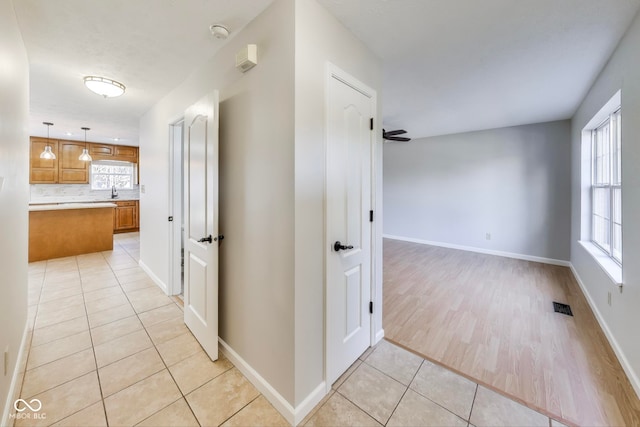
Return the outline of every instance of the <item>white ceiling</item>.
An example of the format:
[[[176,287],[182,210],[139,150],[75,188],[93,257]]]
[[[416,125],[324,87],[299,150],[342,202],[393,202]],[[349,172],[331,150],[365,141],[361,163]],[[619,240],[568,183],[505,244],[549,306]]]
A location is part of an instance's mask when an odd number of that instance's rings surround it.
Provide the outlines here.
[[[269,5],[271,0],[14,0],[15,10],[29,57],[31,89],[31,110],[30,131],[32,135],[46,136],[46,128],[42,121],[52,121],[51,137],[84,140],[84,135],[80,128],[86,126],[91,128],[87,135],[87,140],[113,143],[113,138],[120,138],[119,144],[138,145],[138,119],[158,100],[179,84],[197,67],[214,55],[224,42],[213,37],[208,29],[211,24],[223,24],[231,30],[231,37]],[[83,87],[83,78],[87,75],[96,75],[114,79],[126,85],[126,92],[122,97],[105,99]]]
[[[570,118],[640,7],[640,0],[317,0],[349,28],[384,61],[385,75],[382,97],[385,126],[389,129],[406,128],[412,138]],[[224,42],[213,38],[207,28],[214,23],[225,24],[235,34],[270,4],[269,0],[13,0],[29,57],[31,86],[31,134],[45,136],[47,131],[42,121],[52,121],[51,137],[83,140],[82,126],[90,126],[89,141],[112,142],[118,136],[121,144],[138,145],[138,119],[159,99],[185,79],[193,70],[214,55]],[[128,91],[119,98],[104,99],[87,90],[82,83],[84,75],[99,75],[123,82]]]
[[[405,128],[411,137],[422,137],[564,119],[571,117],[638,11],[640,0],[318,0],[384,61],[383,115],[386,130]]]

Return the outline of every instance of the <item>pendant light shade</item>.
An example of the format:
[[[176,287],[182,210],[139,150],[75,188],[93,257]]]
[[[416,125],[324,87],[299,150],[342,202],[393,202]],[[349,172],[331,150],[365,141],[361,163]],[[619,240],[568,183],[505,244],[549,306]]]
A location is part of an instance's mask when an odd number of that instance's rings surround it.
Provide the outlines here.
[[[44,149],[44,151],[38,156],[42,159],[51,160],[56,159],[56,155],[52,152],[52,148],[50,144],[49,134],[49,130],[53,123],[49,122],[43,122],[43,124],[47,126],[47,144]]]
[[[84,148],[82,153],[79,157],[79,160],[84,161],[92,161],[92,158],[88,152],[89,151],[85,148]]]
[[[88,151],[87,145],[87,141],[86,132],[91,128],[83,127],[80,129],[84,130],[85,134],[85,148],[84,148],[82,153],[79,157],[79,160],[84,161],[92,161],[92,157],[90,155]]]

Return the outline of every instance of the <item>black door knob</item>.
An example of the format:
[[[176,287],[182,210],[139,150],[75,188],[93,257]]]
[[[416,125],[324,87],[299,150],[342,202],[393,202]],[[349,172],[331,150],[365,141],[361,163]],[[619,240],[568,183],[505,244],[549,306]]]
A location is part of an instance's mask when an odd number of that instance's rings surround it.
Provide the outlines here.
[[[342,245],[340,241],[336,241],[333,247],[336,252],[338,252],[341,250],[345,250],[351,249],[355,248],[351,245]]]
[[[212,239],[215,241],[222,241],[224,239],[224,235],[219,235],[216,237]]]

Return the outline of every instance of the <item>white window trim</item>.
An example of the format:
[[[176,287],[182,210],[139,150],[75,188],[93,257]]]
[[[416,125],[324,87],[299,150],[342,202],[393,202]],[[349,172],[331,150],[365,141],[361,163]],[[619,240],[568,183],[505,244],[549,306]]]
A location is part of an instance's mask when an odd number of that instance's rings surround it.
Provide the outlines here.
[[[591,169],[593,164],[592,153],[592,130],[596,128],[607,119],[609,115],[621,108],[621,92],[619,89],[613,96],[584,127],[582,133],[583,137],[582,142],[582,149],[588,151],[588,160],[583,151],[582,160],[583,173],[581,174],[582,188],[588,187],[588,193],[583,191],[581,204],[582,210],[581,219],[582,223],[581,230],[581,238],[578,242],[591,256],[599,267],[602,269],[615,286],[623,286],[622,279],[622,266],[619,264],[605,252],[591,241],[593,229],[591,222],[592,220],[592,178]],[[584,228],[585,224],[590,224],[592,226]],[[586,175],[584,168],[588,168]],[[587,199],[589,203],[585,203]]]
[[[125,165],[129,166],[130,164],[132,167],[132,171],[131,178],[132,176],[131,184],[132,182],[131,188],[123,188],[118,190],[128,191],[134,189],[137,183],[136,164],[131,162],[122,161],[106,160],[98,160],[91,163],[106,164]],[[111,189],[102,189],[94,188],[94,175],[92,172],[91,164],[89,168],[90,188],[91,191],[111,191]]]
[[[605,252],[601,248],[590,241],[585,241],[581,240],[579,242],[584,249],[593,257],[596,262],[612,281],[615,286],[622,286],[622,266],[616,262]]]
[[[610,175],[608,184],[596,184],[595,181],[596,172],[594,171],[595,157],[595,145],[596,139],[595,135],[596,131],[605,125],[609,123],[609,143],[612,144],[612,138],[615,133],[617,138],[618,129],[614,125],[613,117],[621,111],[620,105],[613,109],[602,122],[591,131],[591,210],[590,214],[593,219],[594,213],[594,193],[596,188],[609,189],[609,248],[608,250],[595,240],[595,225],[592,218],[591,230],[591,243],[608,257],[615,263],[621,266],[623,260],[617,258],[614,254],[614,247],[613,238],[614,240],[615,217],[613,208],[614,203],[615,188],[622,189],[622,184],[614,184],[614,175],[617,171],[617,164],[613,163],[609,165],[609,173]],[[613,146],[609,147],[610,158],[613,159]]]

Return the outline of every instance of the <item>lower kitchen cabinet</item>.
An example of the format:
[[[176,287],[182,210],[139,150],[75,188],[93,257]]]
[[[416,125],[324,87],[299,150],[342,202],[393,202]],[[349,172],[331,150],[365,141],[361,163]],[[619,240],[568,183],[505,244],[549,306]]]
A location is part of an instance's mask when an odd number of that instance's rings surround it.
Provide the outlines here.
[[[135,199],[130,201],[113,201],[118,206],[114,211],[114,233],[131,232],[139,230],[139,202]]]

